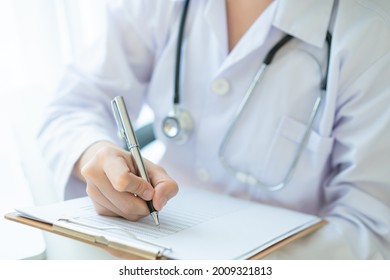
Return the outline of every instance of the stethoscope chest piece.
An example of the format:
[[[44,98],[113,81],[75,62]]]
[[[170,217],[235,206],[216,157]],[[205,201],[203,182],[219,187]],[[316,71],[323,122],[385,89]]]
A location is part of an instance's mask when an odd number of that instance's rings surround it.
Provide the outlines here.
[[[174,141],[178,144],[184,144],[187,140],[192,131],[193,127],[193,122],[191,116],[186,111],[179,109],[181,108],[176,107],[172,113],[165,117],[162,123],[162,128],[164,135]]]

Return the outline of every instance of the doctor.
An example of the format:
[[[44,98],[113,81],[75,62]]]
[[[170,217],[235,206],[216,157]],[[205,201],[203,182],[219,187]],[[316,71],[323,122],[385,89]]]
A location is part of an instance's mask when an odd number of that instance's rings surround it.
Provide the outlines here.
[[[330,222],[317,232],[274,253],[270,258],[337,259],[390,259],[390,23],[390,3],[383,0],[322,0],[291,1],[287,0],[198,0],[190,1],[181,34],[180,28],[187,1],[171,0],[134,0],[130,1],[113,1],[109,10],[106,27],[97,46],[68,70],[48,110],[39,135],[44,154],[53,168],[58,187],[66,199],[87,194],[92,198],[99,214],[118,215],[133,220],[149,214],[143,199],[153,199],[155,209],[161,210],[178,191],[180,185],[199,187],[233,196],[319,215]],[[164,143],[166,150],[160,163],[145,162],[154,188],[133,174],[134,168],[128,152],[121,149],[109,101],[118,95],[123,95],[133,120],[146,102],[155,114],[154,128],[157,138]],[[191,119],[179,137],[175,137],[172,128],[176,118],[164,123],[165,118],[179,117],[180,113]],[[262,70],[264,59],[287,34],[291,36],[274,54],[272,61]]]

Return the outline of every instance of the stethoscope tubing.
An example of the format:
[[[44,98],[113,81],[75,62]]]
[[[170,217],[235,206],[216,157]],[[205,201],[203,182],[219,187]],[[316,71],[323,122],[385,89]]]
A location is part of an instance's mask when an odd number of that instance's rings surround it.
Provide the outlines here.
[[[325,74],[320,85],[321,91],[315,102],[309,117],[306,130],[300,143],[291,165],[285,176],[279,184],[268,184],[261,182],[253,175],[238,170],[229,163],[223,155],[228,141],[232,136],[232,134],[249,100],[258,84],[263,78],[267,68],[272,62],[277,52],[291,40],[295,37],[288,34],[282,37],[271,49],[266,55],[261,65],[255,74],[244,96],[232,117],[232,120],[223,138],[218,151],[218,156],[223,166],[228,170],[233,173],[238,180],[249,185],[255,185],[267,191],[276,191],[284,188],[291,180],[295,171],[299,161],[309,140],[314,123],[326,94],[327,80],[329,70],[331,43],[331,36],[329,31],[326,36],[326,42],[328,43],[327,62]],[[186,0],[180,21],[178,36],[176,56],[173,105],[174,111],[174,115],[166,118],[163,123],[164,128],[165,120],[174,118],[177,119],[178,129],[180,133],[180,114],[188,114],[180,109],[180,77],[181,69],[182,49],[185,25],[189,7],[190,0]],[[173,140],[176,138],[172,137],[163,129],[164,134]],[[192,129],[192,123],[190,128]]]

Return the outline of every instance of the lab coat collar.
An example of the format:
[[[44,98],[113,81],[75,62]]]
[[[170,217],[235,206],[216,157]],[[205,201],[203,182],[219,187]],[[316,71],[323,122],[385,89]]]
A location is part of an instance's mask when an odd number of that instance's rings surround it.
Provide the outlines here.
[[[294,0],[278,0],[273,25],[279,29],[291,35],[317,47],[322,47],[325,41],[327,30],[328,32],[334,1],[335,0],[307,0],[298,2]]]
[[[217,40],[223,57],[226,57],[219,70],[222,71],[235,63],[256,49],[264,43],[271,28],[275,9],[275,3],[268,7],[264,14],[255,21],[253,25],[243,36],[237,44],[237,45],[229,54],[228,49],[228,36],[226,14],[226,5],[225,0],[213,0],[208,2],[204,15],[209,27],[212,31]],[[253,27],[257,25],[262,25],[261,30]],[[220,32],[224,30],[226,32]],[[253,38],[257,38],[254,41]]]
[[[261,29],[251,27],[238,43],[239,49],[235,47],[229,55],[228,50],[228,42],[225,0],[212,0],[207,3],[204,15],[207,23],[217,40],[223,57],[226,57],[218,71],[217,75],[223,70],[228,68],[260,46],[263,45],[272,26],[305,42],[320,48],[324,46],[327,30],[328,30],[332,12],[334,0],[305,0],[298,3],[294,0],[275,0],[268,8],[263,15],[254,22],[254,25],[262,25]],[[221,32],[221,30],[226,30],[226,32]],[[255,36],[256,40],[252,40]]]
[[[328,32],[334,0],[306,0],[298,2],[294,0],[273,0],[277,6],[275,12],[270,12],[270,17],[273,17],[272,21],[272,25],[285,32],[308,43],[318,47],[322,47],[325,41],[327,30]],[[226,15],[226,9],[225,0],[213,0],[208,2],[205,13],[205,17],[210,27],[214,33],[222,48],[227,49],[228,40],[227,36],[227,32],[221,32],[221,30],[227,30]],[[257,41],[262,45],[264,37]]]

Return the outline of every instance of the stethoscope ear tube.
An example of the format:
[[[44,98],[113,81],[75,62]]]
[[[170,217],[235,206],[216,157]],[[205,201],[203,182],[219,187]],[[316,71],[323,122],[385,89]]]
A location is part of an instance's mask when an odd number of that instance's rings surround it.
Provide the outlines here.
[[[176,54],[175,74],[174,85],[174,97],[173,102],[176,106],[180,104],[180,78],[181,68],[182,48],[183,40],[186,21],[190,0],[187,0],[184,7],[180,22],[178,36]]]

